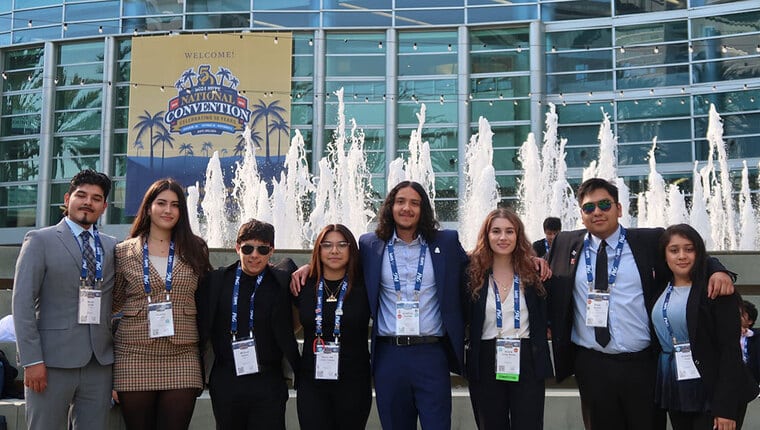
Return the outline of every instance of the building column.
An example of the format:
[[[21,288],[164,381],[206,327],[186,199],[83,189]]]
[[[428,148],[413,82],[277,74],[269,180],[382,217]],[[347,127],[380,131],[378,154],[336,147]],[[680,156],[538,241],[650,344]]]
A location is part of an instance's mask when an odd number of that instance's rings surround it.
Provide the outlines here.
[[[458,154],[457,158],[458,186],[458,196],[460,199],[465,195],[466,185],[464,179],[464,171],[467,146],[471,132],[470,124],[471,108],[469,104],[470,84],[469,32],[467,26],[459,26],[458,31],[457,54],[458,59],[457,82],[457,95],[458,113],[457,126]]]
[[[55,95],[55,85],[57,57],[54,44],[47,41],[44,45],[43,62],[43,73],[42,102],[39,147],[39,172],[36,226],[40,228],[48,225],[48,221],[50,214],[51,180],[52,152],[54,125]]]
[[[530,51],[530,85],[531,91],[530,104],[531,131],[538,142],[542,142],[544,124],[543,111],[543,105],[545,101],[545,80],[546,75],[545,64],[545,31],[543,23],[537,20],[531,22],[529,29]]]
[[[112,84],[115,80],[117,66],[116,65],[118,49],[115,38],[111,37],[106,37],[104,41],[105,49],[103,65],[103,71],[104,81],[102,85],[103,98],[102,101],[102,114],[101,137],[100,155],[101,171],[112,177],[114,175],[113,166],[114,117],[115,91],[115,86]],[[110,209],[107,207],[101,219],[101,224],[108,224],[109,214]],[[114,191],[113,187],[108,201],[113,201]]]
[[[390,163],[395,160],[398,143],[398,102],[397,98],[398,84],[398,41],[396,29],[388,29],[386,32],[386,39],[385,44],[386,48],[385,93],[385,168],[384,176],[386,185]],[[385,189],[386,193],[390,190]]]
[[[316,30],[314,34],[314,53],[313,90],[314,88],[313,107],[312,142],[312,169],[314,174],[318,174],[318,164],[323,152],[325,144],[324,138],[325,122],[325,77],[326,79],[325,66],[326,60],[325,55],[326,49],[325,30]]]

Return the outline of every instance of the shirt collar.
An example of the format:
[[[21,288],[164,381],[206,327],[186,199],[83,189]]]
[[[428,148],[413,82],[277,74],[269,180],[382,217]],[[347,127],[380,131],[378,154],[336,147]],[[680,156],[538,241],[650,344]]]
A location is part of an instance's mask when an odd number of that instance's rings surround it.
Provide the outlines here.
[[[393,234],[391,238],[391,240],[394,245],[399,242],[404,244],[408,246],[426,244],[426,242],[423,236],[422,235],[418,233],[416,237],[409,243],[408,243],[404,241],[398,237],[396,232],[394,228]]]
[[[615,247],[620,237],[621,229],[620,224],[615,232],[614,232],[608,237],[605,240],[608,246]],[[599,246],[601,243],[602,239],[596,236],[589,234],[591,238],[591,243],[594,245],[593,248],[598,250]]]
[[[80,226],[80,225],[73,221],[72,221],[68,216],[64,218],[67,224],[73,233],[75,237],[80,238],[80,234],[86,230]],[[89,231],[92,236],[94,232],[92,224],[86,231]]]

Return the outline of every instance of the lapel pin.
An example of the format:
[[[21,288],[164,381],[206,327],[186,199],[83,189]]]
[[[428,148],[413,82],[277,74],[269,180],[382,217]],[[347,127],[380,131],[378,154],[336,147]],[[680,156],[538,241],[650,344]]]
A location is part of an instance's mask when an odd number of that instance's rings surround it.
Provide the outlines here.
[[[434,252],[436,254],[440,254],[440,250],[439,247],[435,247]]]

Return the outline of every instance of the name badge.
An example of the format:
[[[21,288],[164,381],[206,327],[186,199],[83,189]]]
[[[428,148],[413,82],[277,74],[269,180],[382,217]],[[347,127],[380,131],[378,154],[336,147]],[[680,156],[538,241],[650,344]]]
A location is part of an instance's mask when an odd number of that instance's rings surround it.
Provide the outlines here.
[[[316,347],[315,358],[315,379],[328,380],[338,380],[339,356],[340,346],[331,341],[323,345],[319,343]]]
[[[608,323],[608,317],[610,293],[594,292],[589,292],[587,296],[586,311],[586,325],[590,327],[607,327]]]
[[[173,310],[172,303],[167,301],[168,302],[150,303],[148,305],[149,329],[149,338],[157,338],[170,336],[174,336]]]
[[[419,336],[420,334],[419,301],[398,301],[396,305],[396,335],[402,335]]]
[[[100,290],[86,287],[79,290],[79,298],[78,321],[79,324],[100,324],[101,299],[102,293]]]
[[[519,381],[520,367],[520,353],[521,343],[520,339],[498,338],[496,341],[496,380],[516,382]]]
[[[674,345],[675,355],[676,360],[677,380],[685,380],[698,379],[701,377],[692,357],[692,352],[689,343],[683,343]]]
[[[255,343],[254,339],[245,339],[247,340],[233,341],[232,346],[235,367],[237,376],[258,373],[259,369]]]

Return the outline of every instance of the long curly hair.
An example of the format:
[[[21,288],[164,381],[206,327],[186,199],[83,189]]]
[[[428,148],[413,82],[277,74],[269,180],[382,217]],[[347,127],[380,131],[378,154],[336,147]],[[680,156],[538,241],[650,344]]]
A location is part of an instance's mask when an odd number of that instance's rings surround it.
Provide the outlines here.
[[[320,245],[328,233],[333,232],[339,232],[349,244],[348,252],[349,256],[348,265],[346,271],[348,278],[348,284],[346,292],[346,297],[350,293],[352,286],[361,281],[361,269],[359,265],[359,261],[360,255],[355,237],[347,227],[341,224],[331,224],[324,227],[317,237],[311,256],[309,278],[314,280],[316,286],[322,276],[323,268],[320,251]]]
[[[536,271],[531,257],[535,256],[535,252],[527,238],[524,225],[520,219],[512,210],[504,208],[498,208],[488,214],[480,229],[475,249],[470,253],[470,261],[467,271],[469,281],[467,287],[473,300],[477,300],[487,277],[491,272],[494,260],[493,253],[489,243],[489,232],[495,219],[507,219],[516,228],[516,245],[512,255],[512,261],[515,273],[519,276],[522,284],[526,288],[530,286],[536,289],[538,293],[542,297],[546,295],[545,289]]]
[[[147,189],[129,234],[129,238],[142,237],[147,237],[150,231],[151,221],[149,211],[152,204],[161,192],[168,190],[174,192],[177,196],[179,208],[179,218],[172,231],[172,237],[175,243],[178,256],[191,266],[196,274],[200,276],[212,269],[209,259],[209,250],[205,241],[193,233],[189,222],[187,201],[182,186],[175,180],[171,178],[164,178],[156,181]]]
[[[421,198],[419,223],[417,227],[417,232],[428,242],[434,239],[436,233],[440,223],[435,219],[431,202],[423,186],[417,182],[411,181],[402,181],[395,186],[388,194],[381,207],[378,214],[378,224],[375,233],[382,241],[388,241],[393,235],[395,228],[395,222],[393,218],[393,207],[395,203],[396,196],[401,189],[406,188],[411,188],[420,195]]]

